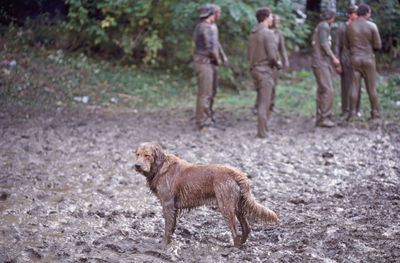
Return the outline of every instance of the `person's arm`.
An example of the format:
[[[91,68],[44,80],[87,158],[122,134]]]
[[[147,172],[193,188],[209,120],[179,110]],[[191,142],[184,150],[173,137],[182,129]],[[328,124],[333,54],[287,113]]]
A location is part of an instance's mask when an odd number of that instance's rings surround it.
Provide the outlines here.
[[[335,33],[335,39],[334,52],[337,57],[341,56],[340,55],[341,46],[343,45],[342,41],[343,37],[343,31],[341,26],[339,27],[338,27]]]
[[[339,61],[333,53],[329,44],[329,27],[328,27],[323,26],[319,28],[319,36],[320,46],[321,46],[323,51],[331,58],[333,63],[337,66],[340,62]]]
[[[252,39],[252,35],[251,32],[248,38],[247,47],[247,56],[249,64],[250,71],[252,69],[254,61],[253,59],[253,55],[254,49]]]
[[[379,31],[376,25],[374,23],[373,26],[373,48],[376,50],[381,49],[382,45],[380,36]]]
[[[222,57],[222,63],[223,61],[224,65],[228,65],[228,59],[220,43],[218,43],[218,48],[221,59]]]
[[[271,31],[266,31],[265,35],[264,36],[264,45],[265,51],[267,55],[269,61],[269,65],[273,67],[275,66],[276,67],[279,69],[283,68],[282,67],[282,64],[280,60],[279,59],[277,50],[276,45],[273,34]]]
[[[350,34],[348,29],[350,28],[347,27],[345,32],[344,33],[343,40],[343,44],[344,48],[347,48],[345,49],[350,50],[350,46],[349,35]]]
[[[288,68],[290,66],[289,61],[286,50],[284,42],[284,38],[282,33],[283,32],[279,31],[279,51],[282,57],[282,61],[283,65],[284,68]]]

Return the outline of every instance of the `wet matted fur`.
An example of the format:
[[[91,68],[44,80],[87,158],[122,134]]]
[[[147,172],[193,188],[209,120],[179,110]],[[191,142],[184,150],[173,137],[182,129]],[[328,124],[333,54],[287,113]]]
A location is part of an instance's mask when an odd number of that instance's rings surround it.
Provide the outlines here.
[[[235,248],[245,243],[245,242],[251,230],[249,223],[250,219],[260,219],[264,222],[278,222],[278,217],[273,211],[262,205],[257,203],[250,192],[250,187],[247,176],[237,168],[225,165],[217,164],[209,164],[201,165],[190,163],[171,154],[165,154],[162,148],[157,143],[145,142],[139,145],[136,150],[136,162],[134,166],[137,171],[146,177],[148,184],[152,192],[157,196],[161,203],[165,222],[165,230],[163,242],[166,246],[171,241],[171,237],[175,229],[177,215],[181,209],[189,209],[203,205],[216,203],[226,222],[232,234]],[[238,233],[235,217],[235,215],[241,225],[242,233]]]

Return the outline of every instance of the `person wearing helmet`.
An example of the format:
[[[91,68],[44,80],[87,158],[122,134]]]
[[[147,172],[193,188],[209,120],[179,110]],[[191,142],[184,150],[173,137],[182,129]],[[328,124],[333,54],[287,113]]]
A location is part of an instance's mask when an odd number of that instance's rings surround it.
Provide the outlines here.
[[[360,5],[357,11],[359,18],[348,25],[345,35],[345,46],[350,50],[351,72],[350,110],[346,120],[349,121],[353,120],[356,114],[356,107],[360,86],[361,78],[364,78],[366,88],[369,98],[371,106],[371,119],[378,119],[380,116],[378,106],[378,102],[376,88],[376,66],[374,50],[381,48],[382,44],[379,32],[377,26],[372,22],[368,21],[371,15],[371,8],[365,4],[360,4]]]
[[[349,50],[345,47],[344,42],[344,37],[347,27],[350,23],[358,18],[357,12],[358,6],[354,5],[350,5],[347,10],[347,14],[348,18],[347,21],[340,24],[336,31],[335,37],[335,41],[334,50],[336,56],[340,59],[342,71],[340,75],[341,89],[341,104],[342,116],[347,116],[349,111],[350,103],[350,86],[351,82],[350,75],[350,54]],[[357,114],[360,114],[360,109],[361,93],[359,93],[358,96],[356,108]]]
[[[321,20],[315,29],[312,38],[312,45],[313,49],[312,54],[312,68],[318,85],[316,102],[317,106],[316,119],[316,127],[325,127],[329,128],[335,126],[335,125],[330,119],[332,115],[334,92],[332,80],[332,75],[333,71],[331,65],[332,61],[336,68],[340,68],[340,62],[331,50],[330,26],[334,21],[336,14],[335,10],[327,9],[321,13]]]
[[[217,40],[213,31],[212,25],[215,21],[215,10],[211,4],[207,3],[202,5],[200,9],[200,17],[201,21],[197,25],[194,32],[195,51],[193,63],[198,85],[196,107],[196,124],[199,129],[203,130],[213,124],[211,105],[212,107],[214,78],[217,74],[217,66],[221,64],[221,59],[218,53],[217,45]]]
[[[270,107],[271,95],[274,84],[274,68],[280,69],[282,65],[277,52],[277,46],[272,32],[269,28],[272,22],[272,15],[270,9],[267,7],[261,7],[256,12],[256,16],[258,23],[253,28],[250,33],[248,41],[248,56],[251,75],[253,79],[255,88],[257,92],[257,122],[258,128],[257,137],[265,138],[268,130],[267,124]]]

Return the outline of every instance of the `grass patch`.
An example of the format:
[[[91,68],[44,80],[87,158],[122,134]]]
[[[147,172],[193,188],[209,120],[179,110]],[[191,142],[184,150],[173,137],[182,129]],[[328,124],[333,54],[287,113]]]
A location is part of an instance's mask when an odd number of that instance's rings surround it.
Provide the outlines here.
[[[196,87],[195,82],[185,80],[167,71],[140,69],[133,66],[123,66],[102,60],[97,60],[86,57],[83,53],[77,54],[66,54],[61,50],[48,50],[31,48],[24,46],[17,50],[7,46],[0,53],[1,72],[4,77],[1,81],[0,96],[0,104],[3,109],[18,108],[28,110],[44,110],[49,107],[78,107],[84,105],[93,105],[105,107],[128,107],[149,109],[167,107],[180,106],[194,103]]]
[[[316,100],[317,84],[312,71],[302,70],[297,72],[285,73],[280,73],[278,84],[276,91],[275,104],[276,108],[280,111],[292,113],[300,113],[306,115],[311,116],[316,114]],[[379,105],[382,117],[389,120],[400,121],[400,75],[391,75],[384,77],[378,74],[377,77],[377,88]],[[240,93],[231,90],[225,90],[219,91],[215,105],[245,107],[253,107],[255,101],[256,93],[251,87],[250,81],[241,83],[242,88]],[[334,102],[333,111],[335,115],[341,115],[340,78],[336,75],[333,80],[334,90]],[[361,111],[365,119],[370,118],[370,104],[364,83],[362,83],[361,98]]]

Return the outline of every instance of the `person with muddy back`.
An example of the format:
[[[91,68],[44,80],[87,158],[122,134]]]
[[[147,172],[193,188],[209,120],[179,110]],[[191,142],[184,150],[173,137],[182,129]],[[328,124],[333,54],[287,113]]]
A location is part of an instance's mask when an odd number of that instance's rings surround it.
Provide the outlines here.
[[[354,5],[350,5],[347,10],[347,14],[348,20],[340,24],[336,31],[335,38],[335,42],[334,51],[336,56],[340,59],[342,71],[340,75],[341,89],[341,106],[342,116],[347,116],[349,111],[350,105],[350,87],[351,83],[350,64],[350,54],[349,49],[345,48],[344,39],[347,26],[358,18],[357,12],[358,6]],[[360,110],[361,92],[359,92],[357,101],[356,108],[357,115],[360,115]],[[361,89],[358,90],[361,91]]]
[[[194,70],[196,74],[198,88],[197,92],[196,113],[196,122],[198,129],[203,130],[212,125],[215,121],[212,107],[216,89],[218,73],[218,65],[222,64],[222,60],[227,58],[221,58],[218,40],[218,32],[217,27],[213,25],[220,13],[220,10],[216,16],[216,10],[212,4],[206,3],[201,6],[200,13],[201,22],[196,27],[194,33],[195,50],[194,61]]]
[[[376,69],[374,49],[381,49],[381,40],[377,25],[367,20],[371,17],[371,10],[369,6],[365,4],[360,4],[357,13],[359,18],[348,25],[345,35],[345,46],[350,50],[351,70],[350,110],[346,120],[350,121],[354,119],[356,112],[356,107],[360,86],[361,78],[364,78],[366,88],[369,98],[371,106],[371,119],[379,119],[380,116],[378,106],[378,102],[376,88]]]
[[[261,7],[256,12],[256,17],[258,22],[251,31],[248,41],[248,56],[251,75],[253,79],[255,88],[257,92],[257,105],[258,127],[258,131],[257,136],[261,138],[265,138],[268,130],[267,123],[270,107],[272,90],[274,86],[274,72],[275,68],[279,69],[283,68],[277,52],[277,47],[274,35],[269,28],[272,22],[272,15],[270,9],[267,7]]]
[[[312,68],[318,85],[316,101],[317,110],[316,115],[316,127],[325,127],[329,128],[335,126],[335,123],[331,120],[333,104],[334,92],[332,78],[333,71],[331,65],[331,61],[335,66],[336,70],[339,74],[341,71],[340,66],[340,62],[331,50],[331,45],[330,26],[334,21],[336,14],[335,10],[327,9],[321,13],[321,21],[315,28],[312,38],[312,45],[313,49],[312,54]]]

